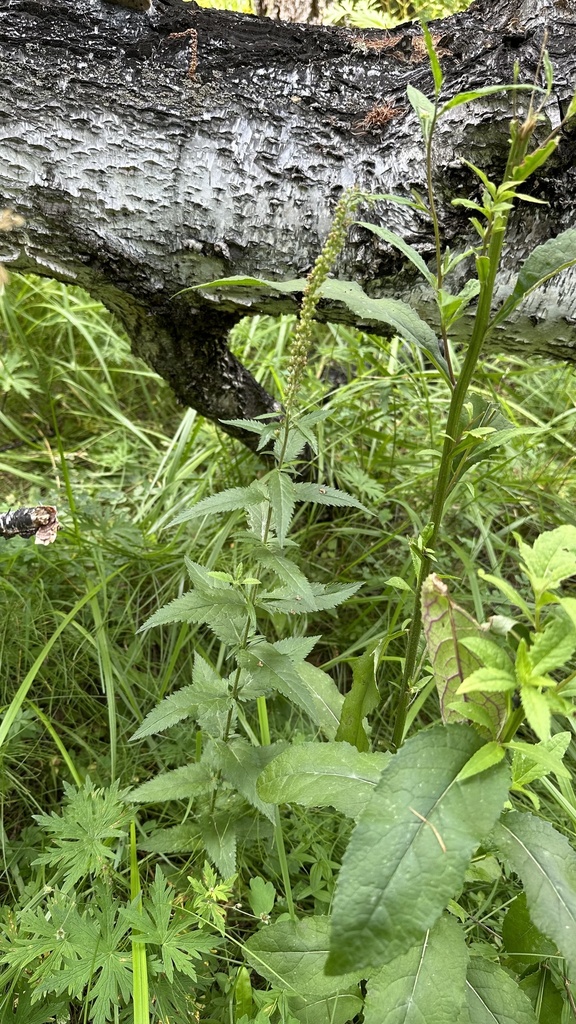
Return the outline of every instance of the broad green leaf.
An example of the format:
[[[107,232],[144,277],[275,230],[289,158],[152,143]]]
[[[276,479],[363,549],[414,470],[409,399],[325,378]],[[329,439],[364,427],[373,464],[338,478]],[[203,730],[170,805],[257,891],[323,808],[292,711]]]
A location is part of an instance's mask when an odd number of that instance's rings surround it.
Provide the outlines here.
[[[287,1001],[290,1014],[290,1024],[294,1021],[304,1024],[344,1024],[357,1019],[362,1010],[363,1000],[355,991],[340,992],[327,996],[290,996]]]
[[[352,661],[353,681],[352,686],[344,699],[340,721],[336,735],[336,740],[345,741],[353,745],[360,751],[367,751],[371,748],[362,721],[380,704],[380,696],[375,678],[375,674],[381,647],[380,641],[376,646]]]
[[[257,973],[273,984],[296,996],[307,994],[326,996],[348,987],[359,978],[356,972],[338,978],[328,977],[324,972],[328,948],[329,918],[320,916],[293,921],[289,920],[278,921],[252,935],[245,944],[246,958]]]
[[[460,782],[457,775],[483,743],[474,729],[462,726],[436,726],[409,739],[388,764],[355,828],[344,857],[335,898],[328,971],[332,974],[378,965],[404,953],[434,925],[446,903],[460,887],[471,856],[498,816],[507,794],[509,774],[503,764]]]
[[[558,588],[563,580],[576,574],[576,526],[566,525],[541,534],[531,547],[516,536],[521,559],[537,598],[546,590]],[[573,230],[574,236],[576,246],[576,229]]]
[[[534,673],[542,675],[564,666],[576,649],[576,629],[568,618],[555,617],[546,622],[543,630],[536,634],[530,652]]]
[[[177,799],[188,799],[211,790],[212,786],[211,776],[207,766],[198,762],[186,765],[170,771],[158,774],[152,779],[129,791],[128,799],[135,802],[165,802]]]
[[[507,910],[502,927],[502,937],[506,951],[511,958],[510,963],[518,974],[531,967],[547,957],[557,955],[557,946],[539,931],[530,918],[527,905],[526,895],[523,891],[516,897]]]
[[[267,477],[266,482],[273,515],[273,522],[280,546],[283,548],[293,515],[295,504],[294,482],[290,475],[278,469],[273,469]]]
[[[442,716],[445,722],[462,720],[458,714],[451,709],[450,705],[461,691],[461,683],[479,669],[480,663],[478,656],[460,642],[468,637],[482,637],[480,627],[470,615],[451,600],[446,584],[435,574],[431,574],[424,582],[421,594],[423,627],[440,701]],[[507,713],[506,698],[499,692],[480,692],[469,697],[470,703],[480,705],[490,718],[492,735],[497,736]]]
[[[249,487],[239,487],[227,489],[216,494],[203,499],[191,508],[184,511],[171,521],[170,526],[180,524],[202,516],[243,509],[267,499],[268,495],[263,482],[253,482]]]
[[[356,224],[369,230],[400,251],[410,260],[427,282],[434,288],[436,285],[436,277],[431,273],[423,259],[416,249],[410,245],[398,234],[386,228],[367,222],[360,221]]]
[[[534,687],[526,685],[521,688],[521,699],[528,723],[541,741],[546,741],[550,739],[551,717],[551,709],[550,704],[545,693]]]
[[[551,824],[531,814],[513,811],[505,814],[495,828],[493,836],[497,846],[508,867],[520,876],[525,891],[531,919],[540,930],[557,944],[560,951],[567,960],[570,976],[576,976],[576,855],[565,837],[555,830]]]
[[[235,815],[220,810],[207,814],[200,815],[198,819],[203,844],[209,858],[223,877],[227,878],[234,874],[236,867],[236,850],[237,836]]]
[[[250,879],[250,891],[248,895],[248,900],[252,911],[255,916],[263,918],[265,915],[269,915],[273,909],[276,898],[276,891],[272,882],[266,881],[259,876],[255,876]]]
[[[426,352],[435,365],[447,376],[446,362],[441,354],[438,339],[427,323],[423,321],[411,306],[401,300],[389,299],[374,299],[368,296],[356,282],[340,281],[329,278],[322,285],[320,293],[323,298],[344,303],[357,317],[366,322],[374,321],[387,323],[400,335]],[[203,289],[234,286],[267,287],[283,293],[302,292],[306,285],[306,278],[282,282],[275,282],[263,279],[238,276],[213,281],[199,286]],[[424,96],[424,101],[434,107]]]
[[[530,293],[563,270],[573,266],[576,262],[576,229],[570,228],[551,239],[536,247],[527,258],[520,271],[514,288],[510,296],[505,301],[491,322],[490,329],[501,323],[520,303]]]
[[[298,674],[307,687],[312,699],[315,709],[315,715],[314,719],[328,740],[333,740],[336,734],[341,715],[343,701],[344,699],[333,679],[323,670],[307,661],[301,661],[296,666]]]
[[[360,319],[368,324],[372,321],[385,323],[392,327],[396,333],[425,352],[438,369],[447,374],[446,363],[441,353],[438,338],[430,327],[409,304],[397,299],[383,298],[377,299],[369,297],[356,282],[342,281],[327,279],[322,288],[321,296],[336,301],[342,301]]]
[[[444,915],[425,936],[406,953],[396,958],[372,974],[368,980],[364,1012],[364,1024],[435,1024],[450,1024],[457,1021],[466,998],[466,972],[468,957],[463,930],[453,918]]]
[[[561,983],[552,973],[548,964],[543,964],[540,969],[523,976],[519,982],[519,987],[529,998],[533,1007],[538,1013],[538,1024],[558,1024],[562,1021],[566,1004],[558,987]]]
[[[475,956],[470,961],[467,973],[467,984],[466,988],[469,1019],[469,1024],[538,1024],[533,1008],[529,1000],[509,974],[496,964]]]
[[[339,741],[326,743],[303,743],[292,746],[274,759],[263,771],[258,781],[258,792],[264,800],[274,803],[299,803],[305,806],[331,806],[349,817],[356,818],[366,806],[381,775],[382,771],[391,758],[387,753],[362,753],[348,743]]]

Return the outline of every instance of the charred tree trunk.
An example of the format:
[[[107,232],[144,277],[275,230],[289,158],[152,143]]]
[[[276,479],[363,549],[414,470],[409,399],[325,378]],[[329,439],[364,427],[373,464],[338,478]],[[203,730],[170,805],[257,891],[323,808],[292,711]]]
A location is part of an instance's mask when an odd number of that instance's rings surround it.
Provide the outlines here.
[[[416,119],[404,98],[408,81],[431,95],[431,76],[417,25],[381,33],[292,25],[198,8],[177,0],[156,0],[143,12],[143,0],[122,0],[122,6],[98,0],[0,0],[0,203],[25,216],[25,226],[0,239],[0,255],[13,269],[46,274],[83,286],[117,314],[132,339],[135,351],[168,380],[181,400],[213,419],[251,417],[278,407],[226,348],[227,330],[244,314],[295,310],[293,300],[244,291],[212,293],[180,290],[235,273],[281,278],[305,275],[320,248],[341,190],[355,183],[370,191],[406,193],[409,187],[424,188],[423,154]],[[445,93],[511,81],[516,59],[526,82],[534,75],[545,30],[557,78],[542,132],[557,124],[572,93],[576,63],[576,17],[574,0],[479,0],[465,13],[432,25],[446,75]],[[463,156],[498,176],[506,158],[511,101],[503,94],[456,110],[442,121],[434,149],[435,178],[444,238],[453,250],[474,239],[467,217],[449,204],[456,195],[477,196],[476,180],[460,160]],[[530,181],[533,194],[549,205],[524,205],[513,217],[504,259],[501,294],[510,289],[516,267],[536,244],[576,223],[576,135],[567,131],[556,158]],[[499,348],[576,360],[576,272],[569,271],[532,296],[497,341]],[[376,294],[408,298],[434,323],[431,297],[398,254],[366,231],[355,228],[338,267],[338,276],[353,278]],[[369,215],[403,235],[428,260],[434,256],[429,225],[410,208],[385,205]],[[352,314],[335,307],[321,313],[327,319],[352,321]],[[377,112],[387,105],[396,116],[386,122]]]

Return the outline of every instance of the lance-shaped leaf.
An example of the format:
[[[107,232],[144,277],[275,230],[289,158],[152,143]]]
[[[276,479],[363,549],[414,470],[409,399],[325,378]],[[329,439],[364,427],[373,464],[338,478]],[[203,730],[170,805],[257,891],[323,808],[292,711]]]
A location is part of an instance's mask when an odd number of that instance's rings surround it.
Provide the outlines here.
[[[330,806],[355,819],[367,804],[391,755],[379,752],[362,753],[346,742],[314,743],[310,742],[294,745],[270,762],[259,777],[257,789],[263,800],[275,803],[294,802],[309,806]]]
[[[468,1017],[465,1024],[537,1024],[537,1019],[529,999],[510,976],[498,965],[482,958],[476,957],[471,959],[467,974],[467,995]]]
[[[370,746],[362,721],[377,707],[380,701],[380,697],[375,678],[375,673],[381,649],[381,642],[374,646],[352,662],[353,680],[352,686],[344,700],[340,721],[336,735],[336,740],[345,741],[355,746],[360,751],[368,751]]]
[[[568,963],[571,975],[576,977],[576,855],[565,838],[549,823],[529,813],[512,812],[505,814],[494,830],[494,839],[507,865],[520,876],[525,890],[531,919],[540,931],[555,941]]]
[[[363,1024],[446,1024],[457,1021],[466,998],[466,972],[468,957],[464,933],[460,925],[452,918],[444,916],[406,954],[396,958],[372,975],[368,981]]]
[[[431,574],[424,582],[422,589],[422,614],[423,626],[440,701],[443,722],[463,721],[462,715],[448,706],[458,699],[457,694],[461,683],[482,665],[481,659],[461,642],[468,637],[481,637],[485,635],[478,624],[470,615],[451,600],[446,584],[435,574]],[[501,692],[482,693],[466,694],[466,700],[481,710],[480,721],[489,728],[491,735],[497,736],[506,716],[506,696]],[[472,711],[470,718],[476,722],[479,716]]]
[[[496,326],[505,320],[527,295],[563,270],[573,266],[576,262],[576,229],[570,228],[535,248],[527,258],[520,271],[514,289],[509,297],[503,304],[491,323],[491,327]]]
[[[407,952],[435,923],[446,904],[462,884],[471,855],[495,822],[508,792],[508,771],[502,763],[478,775],[459,781],[458,774],[483,743],[474,728],[441,725],[419,733],[401,748],[385,769],[366,808],[360,816],[344,857],[335,898],[328,970],[332,974],[379,965]]]

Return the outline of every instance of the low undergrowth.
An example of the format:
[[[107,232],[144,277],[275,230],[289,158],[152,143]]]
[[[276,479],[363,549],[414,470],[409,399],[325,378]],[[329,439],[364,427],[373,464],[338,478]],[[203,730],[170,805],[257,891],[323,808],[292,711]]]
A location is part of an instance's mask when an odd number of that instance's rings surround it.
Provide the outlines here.
[[[482,197],[475,211],[480,242],[468,253],[478,286],[452,297],[437,266],[426,278],[439,300],[446,362],[425,331],[421,348],[311,322],[347,226],[362,196],[346,196],[305,291],[300,321],[254,318],[236,328],[233,348],[284,401],[285,418],[251,425],[277,456],[271,471],[193,413],[176,408],[164,384],[134,359],[106,313],[84,294],[52,282],[12,278],[3,299],[1,505],[57,504],[65,528],[50,549],[17,540],[0,547],[2,701],[6,714],[0,729],[3,856],[0,1003],[3,1022],[130,1021],[335,1024],[350,1021],[569,1021],[574,1015],[576,888],[573,712],[576,550],[574,443],[575,384],[573,369],[478,355],[491,322],[491,292],[508,215],[543,148],[526,149],[540,114],[535,100],[525,120],[513,123],[511,161],[499,185],[479,175]],[[455,313],[479,296],[475,361],[451,346]],[[434,102],[411,92],[426,144],[440,113],[441,72],[428,37],[436,88]],[[537,259],[538,273],[566,264],[562,236]],[[317,452],[313,482],[293,473],[305,445]],[[434,219],[432,198],[409,200]],[[468,374],[458,413],[453,398]]]

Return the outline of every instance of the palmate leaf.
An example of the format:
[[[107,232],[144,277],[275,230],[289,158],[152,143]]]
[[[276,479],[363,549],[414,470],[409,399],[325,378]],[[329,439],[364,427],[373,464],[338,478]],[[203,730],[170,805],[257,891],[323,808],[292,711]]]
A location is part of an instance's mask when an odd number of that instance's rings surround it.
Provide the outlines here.
[[[461,642],[468,638],[483,638],[480,626],[471,616],[452,601],[445,583],[435,574],[431,574],[424,582],[421,595],[423,627],[439,696],[443,721],[463,721],[461,714],[450,708],[451,703],[456,700],[461,683],[479,669],[482,663],[479,657]],[[477,706],[486,718],[492,736],[497,736],[506,716],[507,708],[505,695],[500,692],[467,694],[468,701]],[[516,685],[512,680],[511,689]]]
[[[511,812],[504,815],[494,830],[493,836],[499,851],[508,866],[519,875],[525,889],[530,916],[537,928],[556,942],[560,951],[566,958],[571,976],[576,976],[576,855],[565,838],[549,823],[529,813]]]
[[[334,974],[379,965],[407,952],[436,922],[445,905],[462,884],[471,855],[493,825],[507,796],[509,774],[504,763],[459,782],[458,774],[483,743],[472,727],[440,726],[421,732],[406,742],[384,770],[367,807],[360,816],[343,859],[334,905],[328,972]]]
[[[147,945],[150,952],[156,955],[163,971],[172,984],[175,972],[179,972],[196,981],[196,972],[193,961],[201,959],[203,954],[207,953],[220,941],[211,934],[191,927],[190,914],[173,907],[172,894],[174,890],[170,889],[162,870],[157,865],[154,881],[150,889],[149,897],[144,899],[142,908],[136,900],[136,905],[122,911],[122,915],[134,932],[138,941]]]
[[[345,742],[311,743],[297,743],[283,752],[267,765],[258,781],[258,791],[263,798],[274,803],[294,802],[307,806],[331,806],[350,817],[356,818],[366,806],[383,771],[390,759],[390,754],[376,752],[372,753],[360,752],[353,746]]]
[[[407,953],[394,959],[371,975],[368,981],[363,1024],[450,1024],[457,1022],[466,998],[466,972],[468,961],[468,953],[462,928],[454,919],[444,915]]]
[[[66,875],[62,890],[69,891],[82,878],[91,874],[98,876],[106,866],[111,864],[116,855],[114,846],[110,844],[110,840],[124,838],[127,834],[127,829],[130,813],[125,801],[126,793],[119,790],[118,782],[105,789],[95,788],[88,776],[83,788],[79,790],[65,782],[66,801],[62,813],[39,814],[33,816],[44,831],[50,835],[52,844],[50,848],[36,859],[33,863],[49,865]]]

